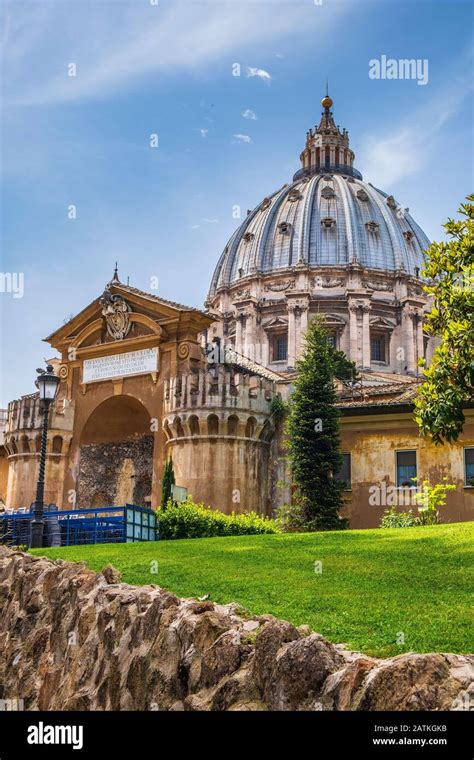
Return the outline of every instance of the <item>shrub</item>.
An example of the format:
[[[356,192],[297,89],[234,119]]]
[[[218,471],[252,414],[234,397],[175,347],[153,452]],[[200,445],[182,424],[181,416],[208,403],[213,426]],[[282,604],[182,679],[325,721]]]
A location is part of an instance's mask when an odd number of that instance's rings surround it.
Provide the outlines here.
[[[160,538],[169,540],[178,539],[241,535],[279,533],[279,529],[275,521],[261,516],[254,512],[226,515],[202,504],[195,504],[190,495],[184,502],[177,504],[169,500],[165,510],[161,508],[157,510],[159,532]]]
[[[439,523],[439,508],[445,506],[447,491],[456,490],[456,485],[447,483],[447,478],[443,478],[443,482],[430,487],[429,481],[424,480],[422,484],[422,490],[414,494],[414,498],[418,506],[418,513],[417,524],[422,525],[430,525]]]
[[[284,504],[276,509],[276,523],[279,529],[283,532],[307,532],[311,529],[308,527],[306,515],[304,508],[301,504],[297,503],[293,504]]]
[[[385,510],[382,517],[381,524],[381,528],[407,527],[438,524],[440,522],[439,515],[439,508],[445,506],[447,491],[456,490],[456,485],[447,483],[447,478],[443,478],[443,482],[430,486],[429,481],[425,480],[422,482],[421,491],[414,492],[412,498],[418,506],[416,517],[411,510],[404,512],[398,512],[395,507]],[[416,478],[413,479],[416,483]]]
[[[418,524],[411,510],[404,512],[398,512],[395,507],[393,507],[384,511],[381,522],[381,528],[388,528],[412,527]]]
[[[277,423],[283,420],[287,412],[287,407],[285,403],[280,396],[275,396],[272,400],[270,406],[270,410],[273,415],[275,422]]]

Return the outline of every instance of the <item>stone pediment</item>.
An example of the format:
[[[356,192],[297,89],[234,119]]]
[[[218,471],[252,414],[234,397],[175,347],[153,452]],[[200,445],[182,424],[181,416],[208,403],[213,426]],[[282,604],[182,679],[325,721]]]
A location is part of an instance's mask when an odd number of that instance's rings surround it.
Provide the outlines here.
[[[335,325],[345,326],[346,322],[341,316],[336,314],[330,313],[329,313],[325,315],[325,320],[326,324]]]
[[[160,340],[167,335],[174,324],[189,322],[190,328],[198,332],[211,324],[212,318],[199,310],[170,301],[113,280],[106,287],[103,293],[80,312],[44,340],[60,351],[120,342],[130,344],[135,339],[148,337]]]
[[[265,330],[270,329],[281,327],[288,327],[288,318],[283,316],[277,316],[268,320],[262,321],[262,326]]]
[[[369,323],[371,327],[375,328],[388,329],[393,330],[395,326],[392,322],[384,318],[379,316],[380,317],[374,317],[370,319]]]

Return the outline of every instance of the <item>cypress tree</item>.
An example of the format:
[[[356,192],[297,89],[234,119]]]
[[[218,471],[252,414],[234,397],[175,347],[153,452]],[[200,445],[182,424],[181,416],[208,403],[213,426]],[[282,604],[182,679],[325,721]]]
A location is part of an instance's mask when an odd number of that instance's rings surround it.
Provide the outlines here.
[[[172,497],[172,487],[175,483],[175,477],[173,468],[172,457],[165,462],[163,473],[162,484],[162,490],[161,507],[165,508],[169,501]]]
[[[347,521],[340,518],[338,513],[343,503],[343,483],[335,478],[342,465],[342,456],[340,452],[339,421],[340,413],[336,405],[337,398],[334,377],[345,378],[356,375],[355,365],[347,359],[343,353],[334,349],[330,342],[321,317],[316,317],[312,321],[305,335],[305,349],[303,357],[295,364],[298,374],[290,401],[287,429],[288,439],[287,447],[292,474],[292,481],[295,488],[291,508],[307,530],[333,530],[347,527]]]

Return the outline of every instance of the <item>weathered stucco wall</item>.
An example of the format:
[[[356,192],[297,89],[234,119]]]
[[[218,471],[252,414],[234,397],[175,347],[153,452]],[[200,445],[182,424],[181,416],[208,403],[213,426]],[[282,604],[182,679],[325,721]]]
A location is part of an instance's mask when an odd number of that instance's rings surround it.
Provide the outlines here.
[[[0,500],[5,503],[7,496],[8,472],[9,468],[7,454],[3,446],[0,446]]]
[[[474,521],[474,488],[464,486],[464,447],[474,446],[474,421],[473,410],[466,410],[466,426],[457,444],[437,446],[419,435],[418,428],[410,412],[400,413],[343,417],[341,421],[342,451],[351,453],[352,487],[350,492],[346,492],[344,515],[350,518],[350,528],[362,528],[379,527],[382,512],[392,505],[385,503],[390,492],[385,490],[396,485],[396,450],[417,450],[417,472],[419,480],[427,480],[433,485],[442,481],[444,477],[457,486],[456,491],[447,493],[447,502],[440,515],[443,522]],[[399,497],[401,512],[410,508],[408,488]],[[374,486],[380,488],[381,504],[371,503]]]
[[[448,654],[408,654],[381,661],[334,645],[304,626],[297,627],[268,615],[245,618],[237,614],[236,606],[184,600],[154,586],[134,587],[120,583],[118,573],[111,567],[96,575],[82,564],[51,561],[0,547],[0,699],[23,700],[25,710],[374,710],[436,710],[469,709],[474,700],[474,657]]]

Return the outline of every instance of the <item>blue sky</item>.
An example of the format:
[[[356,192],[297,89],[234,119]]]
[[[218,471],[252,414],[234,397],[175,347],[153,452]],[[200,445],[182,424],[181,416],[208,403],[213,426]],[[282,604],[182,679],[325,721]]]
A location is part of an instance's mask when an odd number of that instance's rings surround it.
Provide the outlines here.
[[[327,76],[336,122],[349,130],[356,165],[366,180],[392,194],[410,211],[432,240],[442,238],[441,225],[472,187],[472,9],[469,2],[426,0],[397,1],[281,0],[154,0],[73,2],[32,0],[2,4],[1,272],[24,272],[24,297],[0,292],[2,320],[2,366],[0,405],[32,391],[36,367],[52,352],[41,339],[101,293],[118,259],[121,279],[149,291],[152,277],[158,277],[158,295],[202,307],[216,261],[237,224],[232,207],[253,208],[262,198],[289,180],[297,169],[307,129],[318,122]],[[410,80],[370,80],[369,60],[382,57],[428,59],[428,84]],[[149,147],[151,134],[158,134],[159,148]],[[68,219],[69,205],[76,205],[77,219]],[[70,63],[76,65],[76,77],[67,76]],[[232,76],[235,63],[241,66],[241,76]]]

